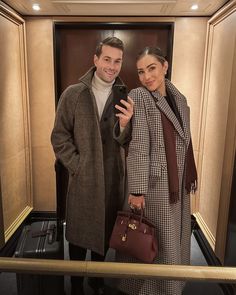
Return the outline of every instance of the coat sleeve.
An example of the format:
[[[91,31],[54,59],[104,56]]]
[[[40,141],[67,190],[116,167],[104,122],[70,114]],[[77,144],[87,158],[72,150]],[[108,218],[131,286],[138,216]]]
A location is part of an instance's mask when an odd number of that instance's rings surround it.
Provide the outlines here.
[[[122,147],[126,147],[127,146],[131,139],[131,123],[130,121],[121,133],[120,130],[119,121],[117,120],[114,126],[113,131],[113,137]]]
[[[147,194],[148,189],[149,175],[149,166],[150,156],[149,158],[150,140],[149,131],[147,117],[143,96],[141,91],[139,88],[131,91],[129,95],[134,101],[134,114],[132,120],[132,138],[129,147],[127,162],[128,180],[129,192],[136,194]]]
[[[54,126],[52,132],[51,137],[51,141],[54,151],[56,158],[60,160],[62,163],[68,170],[70,174],[74,174],[78,168],[79,162],[79,154],[77,149],[74,143],[74,131],[73,133],[74,125],[74,114],[76,106],[77,98],[76,100],[77,95],[71,85],[70,87],[65,90],[61,96],[57,109]]]

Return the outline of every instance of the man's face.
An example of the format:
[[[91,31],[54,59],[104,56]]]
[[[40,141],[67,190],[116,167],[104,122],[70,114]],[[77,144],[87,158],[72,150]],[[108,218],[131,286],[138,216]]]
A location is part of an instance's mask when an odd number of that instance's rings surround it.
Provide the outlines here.
[[[123,54],[122,50],[107,45],[103,45],[101,54],[98,58],[95,54],[94,57],[94,63],[96,67],[96,72],[99,78],[102,80],[106,82],[111,82],[119,75],[121,68],[122,64],[122,60]]]

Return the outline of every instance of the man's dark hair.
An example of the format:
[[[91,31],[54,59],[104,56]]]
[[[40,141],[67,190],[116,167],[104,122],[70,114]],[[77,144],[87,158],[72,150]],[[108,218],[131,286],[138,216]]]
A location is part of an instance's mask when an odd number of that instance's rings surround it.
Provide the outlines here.
[[[120,49],[123,53],[124,51],[124,45],[123,43],[119,38],[115,37],[109,37],[100,42],[96,48],[96,49],[95,53],[97,57],[101,57],[100,56],[102,52],[102,48],[104,45],[108,45],[108,46]]]
[[[166,58],[163,53],[161,49],[158,47],[150,47],[149,46],[145,47],[143,50],[142,49],[139,53],[136,59],[136,61],[139,61],[143,56],[147,55],[151,55],[157,58],[158,61],[163,65],[166,60]]]

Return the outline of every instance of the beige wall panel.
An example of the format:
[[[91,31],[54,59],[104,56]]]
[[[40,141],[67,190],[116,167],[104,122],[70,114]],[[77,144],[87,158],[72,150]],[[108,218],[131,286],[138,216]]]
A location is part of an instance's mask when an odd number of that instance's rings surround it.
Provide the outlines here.
[[[173,55],[173,62],[172,81],[177,87],[186,97],[191,110],[191,128],[193,140],[194,152],[198,151],[198,145],[199,123],[200,118],[201,96],[202,82],[204,62],[205,45],[207,28],[207,22],[210,18],[204,17],[193,18],[187,17],[178,17],[175,22],[174,42]]]
[[[0,248],[2,248],[5,244],[5,240],[4,227],[3,214],[1,213],[0,216]],[[2,209],[2,200],[1,185],[1,181],[0,183],[0,212],[2,212],[3,212]]]
[[[217,227],[216,240],[216,246],[215,248],[216,254],[221,260],[223,262],[225,258],[225,254],[227,239],[229,242],[228,233],[228,229],[230,228],[229,217],[231,208],[229,207],[233,205],[233,202],[231,198],[231,194],[233,182],[234,164],[235,160],[236,148],[236,98],[235,100],[236,94],[236,45],[235,43],[234,56],[234,61],[232,67],[233,71],[232,72],[230,93],[228,110],[229,110],[228,114],[227,131],[226,136],[224,156],[223,171],[222,176],[220,197],[219,212]],[[236,23],[236,12],[234,12],[234,23]]]
[[[2,190],[3,199],[4,221],[4,226],[6,231],[14,221],[18,213],[23,211],[27,203],[27,193],[26,172],[25,149],[20,152],[16,153],[3,162],[1,164],[1,168],[2,174],[1,172]]]
[[[233,62],[235,47],[235,15],[232,14],[214,26],[210,38],[212,40],[211,49],[208,53],[208,57],[209,73],[207,77],[207,89],[204,106],[206,110],[205,127],[205,131],[203,139],[203,152],[201,176],[200,198],[199,207],[199,212],[212,236],[210,242],[213,248],[215,247],[220,197],[225,147],[225,138],[227,130],[228,112],[231,85],[231,81]]]
[[[55,113],[54,73],[53,48],[53,25],[51,19],[31,18],[26,19],[26,32],[27,44],[28,62],[29,84],[30,109],[31,119],[32,160],[33,170],[34,200],[34,210],[55,210],[55,186],[54,163],[54,154],[53,154],[50,142],[50,136],[53,125]]]
[[[38,198],[34,203],[34,208],[40,208],[40,210],[55,210],[55,183],[54,160],[54,156],[52,156],[52,149],[49,143],[48,146],[42,147],[35,147],[33,150],[34,154],[40,159],[37,163],[37,169],[34,170],[34,178],[40,180],[34,182],[35,188],[34,186],[35,191],[40,192],[42,196],[37,193]]]
[[[205,45],[207,29],[207,23],[210,18],[204,17],[193,18],[183,17],[177,17],[175,23],[173,54],[172,73],[172,81],[177,87],[186,97],[190,107],[191,123],[191,128],[195,161],[198,165],[199,149],[199,133],[201,116],[202,78],[203,77],[204,61]],[[199,190],[195,195],[191,197],[191,206],[192,212],[196,212],[197,205],[197,201],[199,198]]]
[[[7,241],[17,228],[24,218],[31,211],[31,169],[30,152],[29,129],[27,91],[27,81],[25,57],[24,36],[24,23],[22,19],[2,7],[0,2],[0,55],[1,59],[0,74],[0,166],[1,188],[2,196],[1,200],[2,204],[4,229],[5,235],[4,239]]]
[[[0,79],[5,83],[1,83],[0,92],[0,155],[1,173],[2,195],[3,196],[2,203],[4,215],[4,230],[6,231],[15,218],[18,212],[21,212],[22,208],[27,202],[26,166],[25,156],[24,120],[23,116],[22,93],[23,94],[21,76],[21,54],[19,48],[20,39],[18,26],[4,17],[0,15],[1,41],[0,52],[1,60]]]

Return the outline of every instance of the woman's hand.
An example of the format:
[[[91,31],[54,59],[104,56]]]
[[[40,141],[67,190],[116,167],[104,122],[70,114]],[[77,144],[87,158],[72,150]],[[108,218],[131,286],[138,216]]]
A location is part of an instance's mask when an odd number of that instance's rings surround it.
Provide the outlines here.
[[[131,209],[135,209],[139,210],[143,208],[144,210],[145,206],[145,200],[143,195],[139,196],[135,196],[131,194],[130,194],[128,198],[128,204],[129,204]]]
[[[121,99],[121,103],[125,106],[124,107],[118,106],[120,105],[115,105],[115,108],[119,110],[121,112],[115,115],[118,117],[119,117],[119,121],[120,127],[125,128],[128,123],[131,119],[133,115],[133,113],[134,103],[132,99],[128,96],[128,101],[122,100]]]

